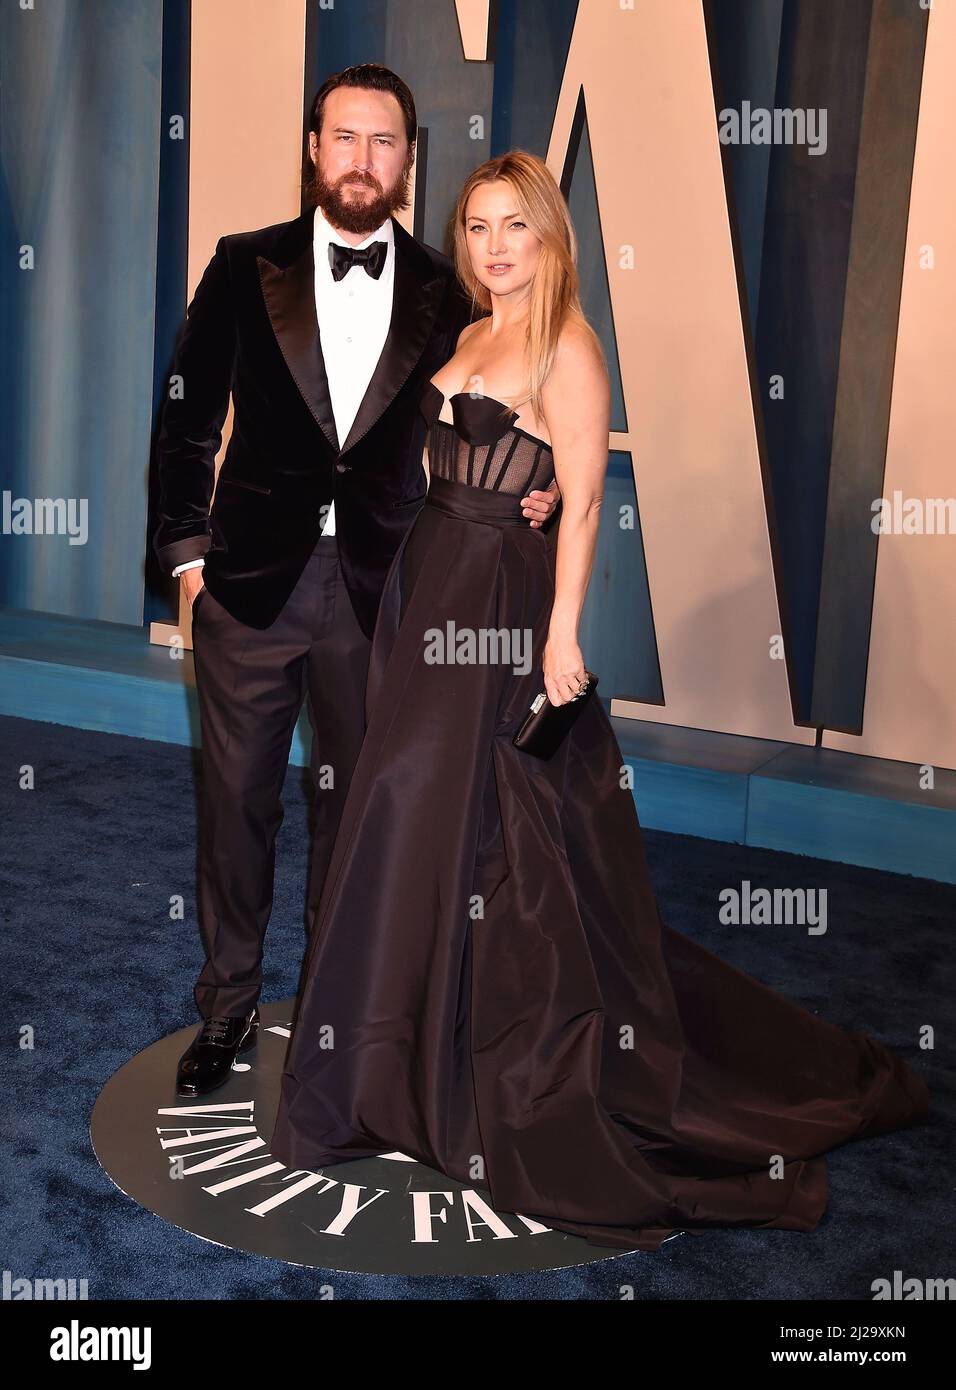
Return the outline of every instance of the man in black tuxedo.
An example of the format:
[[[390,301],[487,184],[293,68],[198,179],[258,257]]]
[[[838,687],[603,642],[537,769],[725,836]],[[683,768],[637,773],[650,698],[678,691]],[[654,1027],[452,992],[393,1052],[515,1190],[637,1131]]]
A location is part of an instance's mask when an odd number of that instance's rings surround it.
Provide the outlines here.
[[[371,639],[388,565],[424,500],[422,389],[452,355],[471,313],[448,258],[413,239],[391,215],[407,205],[417,123],[412,94],[402,80],[381,65],[365,64],[327,78],[313,101],[310,117],[308,211],[289,222],[221,238],[194,294],[177,347],[158,445],[160,505],[153,545],[164,570],[183,576],[193,615],[194,660],[201,721],[204,792],[200,831],[199,907],[206,958],[193,993],[204,1023],[178,1065],[178,1094],[201,1095],[226,1081],[235,1057],[256,1041],[263,941],[272,906],[276,837],[283,815],[281,795],[295,724],[308,692],[317,819],[308,892],[309,922],[317,906],[348,786],[364,733],[364,699]],[[523,501],[532,526],[552,513],[557,494],[535,492]],[[234,426],[212,500],[215,462],[231,391]]]

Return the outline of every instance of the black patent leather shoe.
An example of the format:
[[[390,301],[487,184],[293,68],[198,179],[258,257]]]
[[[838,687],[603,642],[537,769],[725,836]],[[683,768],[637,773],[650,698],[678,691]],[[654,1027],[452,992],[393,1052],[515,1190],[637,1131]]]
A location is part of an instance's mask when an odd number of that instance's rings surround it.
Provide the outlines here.
[[[179,1096],[199,1096],[214,1090],[223,1085],[229,1077],[233,1063],[238,1055],[247,1051],[256,1045],[259,1025],[259,1011],[256,1007],[249,1016],[241,1017],[213,1017],[205,1020],[190,1046],[180,1059],[177,1072],[176,1091]]]

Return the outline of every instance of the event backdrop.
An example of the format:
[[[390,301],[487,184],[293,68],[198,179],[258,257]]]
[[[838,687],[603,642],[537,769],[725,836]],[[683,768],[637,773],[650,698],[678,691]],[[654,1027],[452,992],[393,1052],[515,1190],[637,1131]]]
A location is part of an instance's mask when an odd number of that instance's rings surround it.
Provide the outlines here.
[[[173,612],[175,596],[148,551],[155,494],[154,441],[175,332],[218,236],[296,215],[305,110],[326,73],[370,59],[390,65],[414,88],[420,125],[410,231],[447,250],[447,218],[463,177],[486,156],[519,146],[544,156],[566,194],[578,233],[584,304],[603,340],[613,385],[609,472],[599,551],[583,629],[584,650],[619,712],[666,723],[843,748],[956,768],[956,643],[956,504],[953,486],[956,206],[951,164],[955,106],[956,5],[914,0],[496,0],[2,0],[0,11],[0,160],[2,164],[2,482],[5,497],[87,499],[88,531],[80,545],[60,536],[0,535],[0,601],[15,606],[135,625]],[[873,521],[879,498],[888,503],[883,533]]]

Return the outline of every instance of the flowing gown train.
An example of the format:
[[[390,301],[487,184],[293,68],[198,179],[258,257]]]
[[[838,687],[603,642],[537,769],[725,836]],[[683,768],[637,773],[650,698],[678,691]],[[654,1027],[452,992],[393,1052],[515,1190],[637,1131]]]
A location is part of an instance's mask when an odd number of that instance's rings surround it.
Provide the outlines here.
[[[632,794],[621,782],[623,758],[603,705],[591,700],[551,762],[517,752],[511,739],[538,689],[553,590],[554,547],[521,516],[520,498],[554,478],[549,446],[514,425],[515,415],[493,399],[444,395],[428,381],[421,404],[430,425],[430,491],[389,572],[373,646],[366,705],[368,725],[309,943],[271,1152],[290,1167],[314,1170],[345,1160],[398,1150],[468,1185],[486,1189],[496,1210],[521,1214],[610,1248],[654,1250],[675,1230],[741,1226],[811,1230],[828,1202],[825,1152],[844,1142],[910,1125],[925,1118],[930,1100],[924,1082],[883,1043],[820,1019],[669,927],[658,913]],[[532,634],[531,662],[428,660],[437,640],[461,655],[461,636],[493,632]]]

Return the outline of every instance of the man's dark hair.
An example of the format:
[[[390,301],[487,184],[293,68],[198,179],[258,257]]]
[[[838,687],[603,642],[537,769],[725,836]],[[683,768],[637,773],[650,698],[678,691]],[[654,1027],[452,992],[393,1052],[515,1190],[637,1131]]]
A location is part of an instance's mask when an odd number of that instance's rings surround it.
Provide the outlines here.
[[[366,63],[347,68],[328,77],[317,91],[310,108],[308,127],[318,138],[320,134],[325,100],[330,93],[340,87],[348,87],[389,92],[397,99],[403,115],[406,137],[410,148],[415,143],[417,132],[417,114],[411,90],[399,76],[382,64]],[[307,141],[303,164],[303,189],[307,202],[315,202],[311,192],[315,169],[310,157]]]

